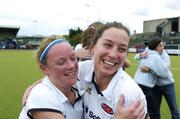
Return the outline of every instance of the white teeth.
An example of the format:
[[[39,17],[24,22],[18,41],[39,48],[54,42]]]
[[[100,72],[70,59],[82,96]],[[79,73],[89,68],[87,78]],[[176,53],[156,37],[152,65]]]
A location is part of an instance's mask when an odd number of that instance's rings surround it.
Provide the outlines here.
[[[105,61],[103,62],[109,65],[114,66],[116,64],[108,61]]]
[[[65,75],[70,76],[75,74],[75,72],[70,72],[72,73],[68,73]]]

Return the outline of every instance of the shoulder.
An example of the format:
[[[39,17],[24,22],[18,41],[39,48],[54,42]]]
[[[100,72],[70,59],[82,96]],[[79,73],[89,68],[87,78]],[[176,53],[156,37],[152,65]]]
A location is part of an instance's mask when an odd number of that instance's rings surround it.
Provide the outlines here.
[[[91,67],[93,64],[93,60],[86,60],[78,63],[80,68],[87,67]]]
[[[162,59],[168,59],[169,57],[168,53],[164,50],[163,49],[163,53],[161,55]]]
[[[132,78],[126,71],[122,70],[122,76],[123,80],[129,82],[133,82],[133,79]]]
[[[127,98],[131,99],[131,100],[139,97],[144,98],[144,95],[142,91],[138,85],[127,73],[123,71],[122,76],[119,80],[118,82],[120,86],[121,87],[117,86],[121,89],[122,93],[122,94],[126,95]]]
[[[58,94],[57,96],[57,93],[53,91],[53,89],[49,86],[43,83],[43,82],[41,83],[36,85],[32,90],[27,100],[27,104],[26,105],[28,109],[37,108],[43,108],[58,109],[57,106],[58,104],[59,106],[61,102],[59,98],[60,98]]]
[[[30,98],[31,97],[41,96],[44,97],[48,95],[53,95],[52,91],[53,87],[50,83],[50,82],[47,76],[45,76],[42,81],[42,82],[36,85],[32,90],[30,94]]]
[[[78,63],[79,68],[78,73],[80,75],[86,75],[90,72],[92,72],[94,68],[93,61],[94,60],[88,60],[84,61]]]
[[[122,95],[126,96],[125,97],[125,101],[124,105],[127,106],[131,104],[133,104],[131,103],[135,100],[141,100],[145,105],[145,111],[146,109],[146,101],[145,96],[143,92],[136,82],[124,71],[123,70],[122,76],[118,81],[117,85],[115,89],[116,96],[115,94],[116,103],[119,99],[119,96]]]
[[[76,83],[78,87],[80,93],[81,91],[81,93],[84,92],[84,90],[85,90],[88,83],[89,82],[92,80],[92,76],[94,68],[92,67],[94,67],[93,62],[92,60],[87,60],[85,61],[79,62],[79,64],[78,77],[79,81],[76,82],[78,83]]]
[[[156,51],[152,51],[149,53],[149,57],[148,57],[150,60],[154,60],[161,59],[161,58],[160,54]]]
[[[82,44],[81,43],[76,45],[74,50],[76,51],[77,50],[81,48],[82,48]]]
[[[117,82],[119,86],[118,87],[120,86],[128,89],[137,88],[138,86],[136,83],[129,74],[122,70],[121,69],[121,74],[119,71],[118,73],[120,74],[115,77],[119,79],[118,80]]]

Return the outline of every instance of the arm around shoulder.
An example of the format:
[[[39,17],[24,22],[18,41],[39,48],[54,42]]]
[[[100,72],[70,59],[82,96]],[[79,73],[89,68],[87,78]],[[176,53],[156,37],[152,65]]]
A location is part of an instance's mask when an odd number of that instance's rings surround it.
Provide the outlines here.
[[[65,117],[60,113],[55,112],[43,111],[36,111],[32,112],[33,119],[65,119]]]

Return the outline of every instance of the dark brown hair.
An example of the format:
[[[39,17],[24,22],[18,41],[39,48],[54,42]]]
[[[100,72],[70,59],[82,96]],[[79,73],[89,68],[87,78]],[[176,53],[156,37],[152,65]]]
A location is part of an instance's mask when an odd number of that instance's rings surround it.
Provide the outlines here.
[[[162,41],[162,39],[158,38],[154,38],[156,39],[153,39],[149,42],[148,47],[151,51],[152,50],[156,49],[156,48]]]

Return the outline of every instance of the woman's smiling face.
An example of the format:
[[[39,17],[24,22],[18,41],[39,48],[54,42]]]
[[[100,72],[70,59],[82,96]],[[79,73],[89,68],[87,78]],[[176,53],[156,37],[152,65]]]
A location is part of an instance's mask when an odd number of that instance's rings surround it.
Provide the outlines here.
[[[162,53],[164,49],[164,44],[165,43],[161,42],[156,46],[155,50],[161,54],[162,54]]]
[[[95,73],[101,73],[101,75],[108,76],[114,75],[117,71],[122,65],[124,62],[125,57],[128,49],[129,40],[130,40],[129,36],[125,30],[116,28],[114,27],[110,27],[112,28],[107,29],[103,32],[101,37],[99,38],[97,42],[94,46],[92,52],[93,50],[93,57],[95,65]]]
[[[75,84],[77,80],[78,64],[75,54],[73,50],[69,44],[65,42],[61,43],[60,43],[52,47],[48,53],[47,58],[47,64],[43,67],[45,67],[44,70],[45,74],[49,76],[49,78],[55,82],[57,82],[53,84],[57,84],[59,83],[65,86],[71,86]]]

